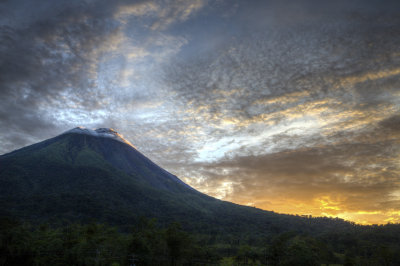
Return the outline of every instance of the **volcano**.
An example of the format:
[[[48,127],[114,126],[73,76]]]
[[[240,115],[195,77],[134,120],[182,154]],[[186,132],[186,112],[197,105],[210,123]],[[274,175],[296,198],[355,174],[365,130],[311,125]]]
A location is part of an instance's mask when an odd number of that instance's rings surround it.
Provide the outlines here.
[[[280,214],[219,200],[204,194],[186,184],[174,175],[163,169],[142,154],[128,141],[122,135],[110,128],[101,128],[94,130],[78,127],[52,138],[0,156],[0,215],[13,217],[35,223],[47,223],[54,224],[74,222],[86,223],[92,221],[108,223],[122,228],[136,222],[142,217],[156,218],[162,225],[178,220],[186,229],[201,232],[227,232],[240,235],[256,234],[265,234],[293,229],[312,232],[329,227],[342,227],[350,224],[344,221],[323,219],[311,221],[303,217]]]

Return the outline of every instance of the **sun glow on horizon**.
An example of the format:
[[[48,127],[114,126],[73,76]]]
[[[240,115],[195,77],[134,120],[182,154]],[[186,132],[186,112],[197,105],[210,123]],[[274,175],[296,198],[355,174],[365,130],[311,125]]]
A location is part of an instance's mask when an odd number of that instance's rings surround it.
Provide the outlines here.
[[[273,211],[277,213],[304,216],[337,218],[363,225],[378,225],[390,223],[400,223],[400,211],[394,209],[388,210],[358,210],[350,209],[346,206],[345,197],[337,197],[333,198],[329,195],[324,196],[322,195],[310,201],[301,201],[294,199],[285,198],[285,196],[273,198],[268,196],[255,198],[247,196],[238,197],[234,192],[236,183],[228,180],[221,182],[217,189],[216,186],[198,189],[204,193],[222,200],[230,201],[237,204],[254,207],[268,211]],[[199,184],[191,184],[191,178],[185,178],[184,181],[196,188]]]

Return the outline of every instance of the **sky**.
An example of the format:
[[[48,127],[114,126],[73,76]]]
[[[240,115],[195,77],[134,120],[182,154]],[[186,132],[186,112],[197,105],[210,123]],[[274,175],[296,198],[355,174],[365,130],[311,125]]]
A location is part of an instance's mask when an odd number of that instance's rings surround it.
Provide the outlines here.
[[[149,158],[200,191],[221,199],[277,212],[304,215],[337,217],[363,224],[400,223],[400,2],[385,0],[374,1],[276,0],[165,0],[130,1],[114,0],[59,1],[1,0],[0,6],[0,154],[53,137],[77,126],[114,128]]]

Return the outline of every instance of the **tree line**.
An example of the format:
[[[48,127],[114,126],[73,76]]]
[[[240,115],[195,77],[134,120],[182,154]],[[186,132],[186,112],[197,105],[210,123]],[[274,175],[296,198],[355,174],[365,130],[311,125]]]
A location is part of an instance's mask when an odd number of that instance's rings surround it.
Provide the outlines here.
[[[143,218],[126,232],[122,232],[116,227],[98,223],[80,224],[75,223],[60,227],[53,227],[45,224],[39,225],[33,225],[8,218],[0,218],[0,265],[110,265],[114,266],[131,265],[169,265],[173,266],[184,265],[309,265],[400,265],[400,258],[395,254],[400,254],[400,225],[371,226],[364,230],[356,230],[352,232],[326,232],[318,236],[312,236],[294,231],[279,233],[264,239],[253,239],[241,240],[231,236],[218,237],[211,235],[200,234],[183,230],[180,224],[175,222],[163,227],[158,224],[156,220]]]

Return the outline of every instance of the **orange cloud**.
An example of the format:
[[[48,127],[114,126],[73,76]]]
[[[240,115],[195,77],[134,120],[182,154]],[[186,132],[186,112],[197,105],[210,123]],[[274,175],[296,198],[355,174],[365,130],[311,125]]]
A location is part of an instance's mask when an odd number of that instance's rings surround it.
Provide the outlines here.
[[[346,87],[349,86],[368,81],[371,81],[390,77],[400,75],[400,68],[396,68],[394,69],[390,69],[382,70],[374,72],[368,72],[361,75],[355,75],[347,77],[343,79],[341,79],[341,84]]]

